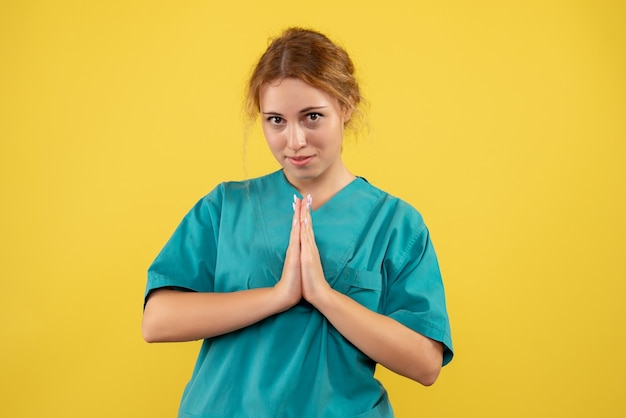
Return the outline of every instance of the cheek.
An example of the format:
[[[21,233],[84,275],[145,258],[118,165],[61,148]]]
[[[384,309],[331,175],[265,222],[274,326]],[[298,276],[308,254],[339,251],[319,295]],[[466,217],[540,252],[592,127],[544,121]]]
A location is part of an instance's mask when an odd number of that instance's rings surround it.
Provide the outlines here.
[[[282,149],[281,142],[281,138],[280,134],[276,132],[271,129],[263,129],[264,136],[269,148],[274,152],[274,151]]]
[[[324,133],[323,136],[325,138],[325,142],[329,145],[333,147],[341,146],[343,139],[343,129],[338,125],[334,125],[329,127]]]

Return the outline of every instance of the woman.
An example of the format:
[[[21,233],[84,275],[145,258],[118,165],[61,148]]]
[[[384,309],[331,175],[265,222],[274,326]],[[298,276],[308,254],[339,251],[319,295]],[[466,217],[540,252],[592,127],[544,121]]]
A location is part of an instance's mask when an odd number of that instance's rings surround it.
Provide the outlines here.
[[[343,133],[361,99],[352,63],[345,51],[318,32],[294,28],[273,41],[261,58],[249,82],[248,107],[252,116],[260,114],[267,145],[283,169],[255,180],[222,183],[192,208],[149,269],[142,335],[148,342],[204,340],[192,377],[184,392],[179,417],[393,417],[386,391],[373,376],[376,363],[425,385],[434,383],[442,366],[452,359],[452,346],[441,278],[429,234],[419,213],[406,203],[378,189],[346,169],[341,156]]]

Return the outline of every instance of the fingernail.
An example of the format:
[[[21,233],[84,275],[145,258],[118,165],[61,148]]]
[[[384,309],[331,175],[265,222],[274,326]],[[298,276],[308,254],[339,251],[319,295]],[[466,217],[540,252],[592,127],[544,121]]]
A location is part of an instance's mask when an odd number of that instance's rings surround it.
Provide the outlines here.
[[[297,197],[294,193],[293,197],[294,199],[294,205],[297,201]]]
[[[294,201],[292,204],[293,211],[295,212],[296,208],[296,205]]]

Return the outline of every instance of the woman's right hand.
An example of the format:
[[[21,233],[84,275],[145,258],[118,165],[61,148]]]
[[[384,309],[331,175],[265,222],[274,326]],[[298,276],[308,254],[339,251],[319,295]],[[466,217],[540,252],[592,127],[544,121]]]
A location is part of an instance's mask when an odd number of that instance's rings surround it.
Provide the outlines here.
[[[150,342],[191,341],[225,334],[248,326],[272,315],[287,310],[297,304],[302,299],[301,270],[301,248],[300,244],[301,222],[300,209],[303,203],[295,198],[294,205],[294,214],[288,248],[281,278],[273,288],[257,288],[233,292],[188,292],[164,288],[155,290],[147,299],[142,324],[143,337]]]
[[[294,196],[294,213],[292,221],[292,228],[290,233],[289,244],[286,252],[286,256],[280,281],[276,284],[275,289],[280,292],[280,299],[284,301],[286,305],[285,310],[297,304],[302,299],[301,268],[301,254],[300,233],[301,225],[300,214],[303,201]]]

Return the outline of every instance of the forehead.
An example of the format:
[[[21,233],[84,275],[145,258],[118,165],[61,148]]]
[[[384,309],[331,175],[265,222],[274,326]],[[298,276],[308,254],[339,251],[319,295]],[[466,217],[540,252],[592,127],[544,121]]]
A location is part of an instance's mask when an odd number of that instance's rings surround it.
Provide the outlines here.
[[[262,112],[273,111],[280,112],[280,110],[297,110],[309,106],[327,106],[331,105],[336,108],[338,105],[337,101],[322,90],[312,86],[302,80],[291,78],[287,78],[274,81],[266,84],[260,89],[259,102]]]

